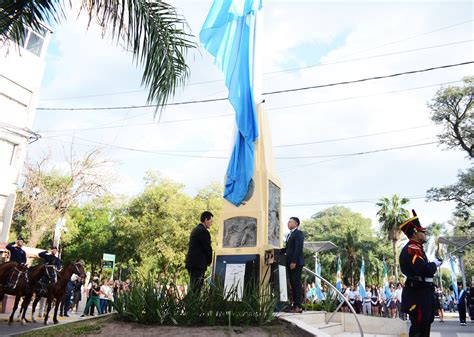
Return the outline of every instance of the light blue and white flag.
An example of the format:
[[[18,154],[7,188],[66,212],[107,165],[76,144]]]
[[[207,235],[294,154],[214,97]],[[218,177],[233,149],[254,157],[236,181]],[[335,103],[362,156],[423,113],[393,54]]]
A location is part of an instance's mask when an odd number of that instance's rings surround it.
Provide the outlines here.
[[[457,278],[454,265],[454,261],[455,257],[452,257],[450,260],[451,279],[451,281],[455,297],[455,298],[457,302],[459,298],[457,282]]]
[[[317,296],[319,300],[323,300],[324,298],[321,287],[321,282],[319,278],[317,276],[316,278],[316,296]],[[321,276],[321,265],[316,259],[316,275]]]
[[[365,284],[365,264],[364,259],[362,256],[362,261],[360,271],[359,290],[359,294],[363,299],[366,295]]]
[[[383,261],[383,283],[385,296],[388,301],[389,301],[391,297],[391,293],[389,284],[388,279],[387,267],[385,261]]]
[[[229,91],[229,100],[236,113],[236,120],[238,131],[234,147],[227,170],[224,194],[224,198],[236,206],[240,205],[247,193],[254,171],[254,143],[258,136],[258,126],[252,81],[252,76],[254,64],[254,56],[255,20],[256,12],[262,8],[262,0],[215,0],[200,33],[200,40],[204,46],[215,58],[215,63],[224,74],[225,78],[225,83]]]
[[[337,262],[336,279],[336,288],[337,290],[342,291],[342,275],[341,260],[339,256],[338,257]]]

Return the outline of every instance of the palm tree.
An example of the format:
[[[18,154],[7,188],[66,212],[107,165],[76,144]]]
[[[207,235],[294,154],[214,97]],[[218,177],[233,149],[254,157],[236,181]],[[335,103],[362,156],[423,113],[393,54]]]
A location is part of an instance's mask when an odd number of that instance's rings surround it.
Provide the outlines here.
[[[377,214],[382,231],[388,235],[388,239],[392,242],[393,260],[395,277],[395,281],[398,282],[398,267],[397,244],[400,238],[400,233],[399,225],[409,218],[409,214],[408,210],[404,209],[403,206],[409,203],[409,199],[405,198],[401,198],[395,194],[390,198],[386,197],[380,199],[376,205],[380,208]]]
[[[103,27],[103,37],[109,33],[113,40],[121,43],[134,54],[134,62],[143,67],[142,84],[149,88],[148,103],[154,102],[159,105],[165,104],[169,97],[174,94],[177,86],[184,83],[189,74],[189,69],[185,61],[185,53],[189,48],[193,48],[197,45],[191,40],[192,36],[185,31],[186,23],[184,17],[176,13],[174,7],[160,0],[81,0],[79,12],[88,15],[88,27],[93,20]],[[77,2],[62,0],[19,0],[3,2],[0,8],[0,41],[12,41],[21,45],[25,36],[25,29],[29,28],[38,31],[44,22],[54,22],[58,23],[65,18],[64,10],[66,6],[73,7]]]

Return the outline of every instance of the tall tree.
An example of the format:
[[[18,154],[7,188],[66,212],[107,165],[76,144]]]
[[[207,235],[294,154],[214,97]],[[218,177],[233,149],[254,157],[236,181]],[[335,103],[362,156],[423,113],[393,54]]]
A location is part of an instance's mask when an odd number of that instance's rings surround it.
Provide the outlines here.
[[[449,148],[458,148],[466,152],[470,161],[474,158],[474,112],[473,108],[474,88],[474,77],[465,77],[463,87],[456,87],[450,86],[439,90],[433,99],[428,105],[431,110],[431,118],[435,123],[444,126],[444,132],[438,136],[440,143]],[[459,171],[457,183],[439,188],[435,187],[428,190],[427,195],[428,201],[452,201],[456,202],[455,216],[463,218],[467,220],[472,218],[474,203],[474,166],[472,166],[464,171]]]
[[[25,169],[25,178],[23,186],[19,192],[14,211],[13,226],[18,233],[27,234],[29,246],[35,247],[40,241],[43,235],[50,232],[57,220],[65,216],[70,206],[83,198],[100,196],[107,191],[108,183],[111,176],[107,169],[109,162],[103,158],[99,149],[93,149],[81,155],[77,155],[71,146],[70,151],[66,156],[67,169],[59,169],[54,167],[48,157],[34,163],[27,163]]]
[[[6,41],[10,40],[22,44],[26,27],[39,31],[44,22],[59,22],[65,18],[64,14],[66,7],[76,8],[79,2],[80,13],[85,13],[88,18],[88,26],[95,20],[103,29],[103,36],[109,34],[113,40],[124,44],[126,48],[133,52],[135,62],[143,68],[142,83],[149,88],[148,101],[162,104],[166,102],[170,95],[174,94],[177,85],[182,84],[187,77],[189,70],[185,62],[185,54],[187,49],[195,47],[195,43],[191,41],[191,35],[186,32],[186,20],[176,12],[174,7],[161,0],[82,0],[78,2],[60,0],[46,0],[40,1],[19,0],[15,1],[4,1],[0,8],[0,40]]]
[[[342,206],[334,206],[314,214],[310,219],[303,221],[301,228],[305,233],[305,241],[332,241],[338,249],[329,251],[319,254],[319,258],[322,266],[322,276],[330,281],[335,282],[337,254],[341,256],[343,279],[345,284],[356,284],[359,276],[358,272],[362,255],[366,262],[366,273],[368,282],[376,282],[375,278],[371,276],[376,274],[377,266],[382,259],[390,254],[386,244],[376,236],[370,219],[365,218],[359,213],[354,212],[347,208]]]
[[[393,261],[395,281],[398,281],[398,263],[397,244],[400,238],[401,231],[400,233],[399,225],[409,218],[409,212],[403,207],[410,202],[408,198],[401,198],[395,194],[389,198],[385,197],[380,199],[376,204],[379,209],[377,213],[378,219],[381,225],[381,229],[388,237],[392,244]]]
[[[440,143],[450,148],[460,148],[466,152],[469,158],[474,158],[474,114],[473,110],[474,88],[474,77],[466,77],[464,80],[464,87],[459,87],[449,86],[438,91],[432,101],[428,105],[431,111],[431,118],[435,123],[443,126],[445,130],[442,134],[438,135]]]

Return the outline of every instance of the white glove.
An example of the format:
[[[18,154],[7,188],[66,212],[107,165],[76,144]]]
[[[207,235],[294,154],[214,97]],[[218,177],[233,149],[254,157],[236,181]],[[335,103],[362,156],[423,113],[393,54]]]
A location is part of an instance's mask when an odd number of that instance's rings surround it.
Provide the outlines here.
[[[436,265],[436,267],[438,267],[444,262],[442,260],[436,259],[433,261]]]

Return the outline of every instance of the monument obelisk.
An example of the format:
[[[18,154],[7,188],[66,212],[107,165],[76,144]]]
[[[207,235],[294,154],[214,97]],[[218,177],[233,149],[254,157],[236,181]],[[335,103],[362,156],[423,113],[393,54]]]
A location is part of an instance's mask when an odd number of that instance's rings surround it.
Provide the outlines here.
[[[229,91],[229,100],[235,110],[237,130],[236,140],[226,175],[223,210],[220,216],[220,223],[214,260],[213,277],[216,282],[223,282],[225,289],[236,286],[241,298],[244,285],[265,283],[270,279],[271,271],[269,260],[265,258],[266,251],[281,247],[282,229],[280,218],[281,210],[281,184],[276,175],[273,161],[271,141],[267,118],[261,96],[260,58],[257,51],[260,47],[262,20],[262,0],[234,1],[225,1],[215,0],[200,33],[200,39],[204,46],[214,57],[215,64],[223,71],[226,85]]]
[[[253,183],[253,191],[249,191],[246,203],[236,207],[225,199],[220,218],[220,223],[215,253],[214,274],[224,280],[229,279],[231,272],[244,272],[238,278],[246,284],[253,278],[261,284],[267,283],[270,277],[269,267],[265,260],[265,251],[282,247],[281,202],[281,183],[276,174],[275,170],[270,133],[266,111],[262,103],[257,105],[257,113],[259,128],[259,136],[255,145],[255,155]]]

